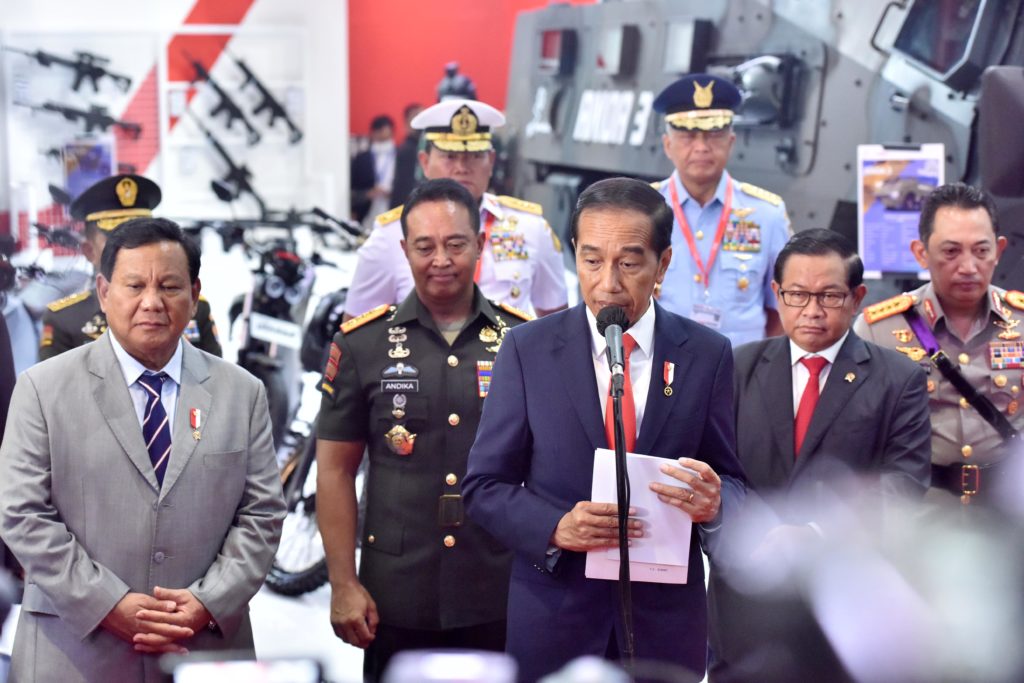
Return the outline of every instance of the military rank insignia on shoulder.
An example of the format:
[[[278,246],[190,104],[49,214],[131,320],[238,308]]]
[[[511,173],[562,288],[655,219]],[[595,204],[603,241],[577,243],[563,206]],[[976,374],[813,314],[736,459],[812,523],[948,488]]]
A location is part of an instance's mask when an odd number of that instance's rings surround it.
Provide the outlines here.
[[[404,205],[399,206],[391,209],[377,216],[375,222],[379,225],[385,225],[393,222],[399,220],[403,212]]]
[[[743,183],[739,185],[740,190],[749,195],[767,202],[778,207],[782,204],[782,198],[778,195],[769,191],[749,183]]]
[[[1016,309],[1024,311],[1024,292],[1015,290],[1011,290],[1006,292],[1004,299],[1007,304]]]
[[[493,302],[498,308],[524,321],[530,321],[534,319],[534,316],[508,304],[503,302]]]
[[[376,319],[381,317],[387,313],[396,309],[397,307],[385,304],[379,306],[353,318],[341,324],[340,329],[343,334],[348,334],[362,326]]]
[[[89,298],[92,294],[91,290],[87,290],[63,298],[48,304],[47,307],[51,312],[57,312]]]
[[[650,183],[651,187],[659,191],[661,191],[667,181],[665,180],[655,181]]]
[[[497,197],[498,202],[502,205],[520,211],[537,215],[542,215],[543,210],[540,204],[524,200],[509,196],[502,195]]]
[[[909,310],[915,302],[915,298],[911,295],[907,294],[902,294],[872,305],[865,308],[863,313],[865,321],[870,324],[880,321]]]

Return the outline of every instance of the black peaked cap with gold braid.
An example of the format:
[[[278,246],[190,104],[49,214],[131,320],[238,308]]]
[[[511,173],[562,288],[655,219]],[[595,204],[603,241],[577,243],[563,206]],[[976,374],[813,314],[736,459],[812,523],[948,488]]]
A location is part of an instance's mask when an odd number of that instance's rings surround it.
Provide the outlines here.
[[[94,184],[81,193],[71,204],[70,211],[74,219],[95,224],[101,230],[105,232],[113,231],[122,223],[135,218],[152,216],[152,211],[160,202],[162,197],[160,188],[155,182],[142,176],[131,174],[120,174],[103,179]]]
[[[665,114],[665,121],[674,128],[689,130],[713,130],[728,127],[732,122],[734,113],[742,101],[742,95],[737,87],[726,79],[708,74],[699,73],[688,75],[670,84],[658,95],[653,104],[654,110]]]

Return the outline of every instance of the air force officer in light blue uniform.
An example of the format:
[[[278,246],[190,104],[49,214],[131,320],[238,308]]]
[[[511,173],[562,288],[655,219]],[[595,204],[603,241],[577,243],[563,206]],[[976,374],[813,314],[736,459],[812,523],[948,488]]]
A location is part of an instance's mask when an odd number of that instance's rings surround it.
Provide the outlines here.
[[[782,198],[757,186],[735,180],[725,169],[736,138],[732,128],[733,114],[741,99],[740,91],[725,79],[705,74],[693,74],[678,80],[663,90],[654,102],[654,109],[665,114],[664,151],[677,170],[655,186],[673,209],[675,220],[672,239],[674,257],[660,291],[659,303],[668,309],[726,334],[734,346],[782,333],[771,289],[772,272],[776,257],[790,235],[788,216]]]

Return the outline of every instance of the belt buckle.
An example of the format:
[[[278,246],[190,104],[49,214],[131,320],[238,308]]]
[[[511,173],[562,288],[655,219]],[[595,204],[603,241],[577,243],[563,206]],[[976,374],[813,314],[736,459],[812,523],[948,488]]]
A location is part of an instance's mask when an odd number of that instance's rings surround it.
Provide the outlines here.
[[[961,466],[960,489],[961,487],[961,502],[965,505],[969,504],[972,496],[977,495],[980,488],[980,470],[978,465],[970,464]]]

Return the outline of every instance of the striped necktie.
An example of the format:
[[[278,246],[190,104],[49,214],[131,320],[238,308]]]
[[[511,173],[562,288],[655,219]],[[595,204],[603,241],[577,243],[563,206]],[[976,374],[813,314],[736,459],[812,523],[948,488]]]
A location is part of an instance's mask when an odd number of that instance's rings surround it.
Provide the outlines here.
[[[165,373],[155,374],[146,372],[137,381],[147,393],[147,402],[145,408],[142,429],[143,435],[158,482],[162,485],[171,449],[171,431],[168,417],[161,400],[161,391],[163,383],[169,376]]]

